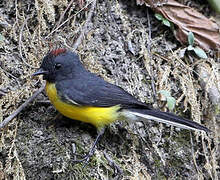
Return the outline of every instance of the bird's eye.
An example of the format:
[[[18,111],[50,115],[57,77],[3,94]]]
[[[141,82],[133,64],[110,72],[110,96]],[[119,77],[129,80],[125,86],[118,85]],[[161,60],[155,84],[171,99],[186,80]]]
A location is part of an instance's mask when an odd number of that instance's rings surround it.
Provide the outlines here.
[[[57,70],[61,68],[61,64],[60,63],[56,63],[54,67],[55,67],[56,71]]]

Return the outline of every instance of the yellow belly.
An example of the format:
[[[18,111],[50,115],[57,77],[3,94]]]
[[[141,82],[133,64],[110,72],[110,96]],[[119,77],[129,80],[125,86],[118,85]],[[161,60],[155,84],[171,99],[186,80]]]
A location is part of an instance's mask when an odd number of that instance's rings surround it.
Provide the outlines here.
[[[81,121],[92,124],[98,128],[104,127],[104,126],[109,124],[115,121],[119,118],[119,113],[117,112],[120,108],[120,106],[119,105],[110,107],[96,107],[71,105],[64,102],[59,98],[55,87],[55,84],[47,82],[46,87],[46,92],[51,102],[60,113],[69,118]]]

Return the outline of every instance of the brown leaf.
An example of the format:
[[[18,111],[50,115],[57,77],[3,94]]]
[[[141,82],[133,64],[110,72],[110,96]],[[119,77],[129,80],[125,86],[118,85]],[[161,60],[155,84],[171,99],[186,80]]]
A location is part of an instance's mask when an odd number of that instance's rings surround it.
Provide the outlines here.
[[[220,48],[220,34],[218,26],[216,23],[207,18],[203,15],[192,8],[189,7],[181,4],[173,0],[158,1],[154,0],[144,0],[155,12],[163,15],[164,17],[177,26],[175,33],[176,38],[182,43],[184,44],[188,44],[187,38],[190,31],[194,33],[195,39],[195,43],[206,50],[212,49],[216,49]]]

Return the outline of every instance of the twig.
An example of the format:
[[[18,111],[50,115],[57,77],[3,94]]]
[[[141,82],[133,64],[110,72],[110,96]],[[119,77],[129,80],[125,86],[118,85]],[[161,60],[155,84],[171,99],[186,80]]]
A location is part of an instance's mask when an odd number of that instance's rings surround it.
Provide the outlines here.
[[[16,80],[19,79],[7,71],[5,70],[1,67],[0,68],[5,74],[6,74],[10,76]]]
[[[20,86],[20,82],[17,80],[19,79],[7,71],[0,67],[1,70],[6,74],[10,76],[15,79],[18,85]]]
[[[38,100],[40,101],[35,101],[35,103],[44,104],[51,104],[49,100]]]
[[[19,40],[19,50],[20,56],[24,64],[31,68],[32,68],[36,69],[37,67],[32,66],[26,62],[22,54],[22,38],[24,27],[27,22],[27,20],[30,18],[26,18],[24,21],[24,23],[23,23],[20,31]]]
[[[88,27],[87,27],[89,22],[90,22],[95,8],[96,2],[96,0],[93,0],[90,11],[89,10],[88,16],[83,27],[82,28],[81,33],[73,45],[73,51],[75,51],[81,42],[84,36],[85,32],[86,31]]]
[[[47,39],[56,31],[60,28],[71,19],[77,15],[82,11],[88,7],[91,3],[89,3],[81,9],[75,14],[71,16],[61,24],[49,33],[45,38],[46,39]]]
[[[150,21],[148,7],[147,9],[147,18],[149,31],[148,35],[149,33],[148,38],[148,46],[147,44],[148,55],[150,59],[150,65],[152,61],[151,48],[151,40],[152,42],[151,35],[151,26]],[[155,84],[154,77],[153,73],[152,66],[150,66],[150,69],[151,73],[150,71],[151,75],[150,73],[151,79],[151,85],[153,93],[153,98],[155,103],[156,101],[156,95]]]
[[[45,86],[45,84],[44,84],[39,88],[41,89],[39,89],[29,98],[24,102],[26,103],[24,103],[15,111],[8,117],[5,119],[4,120],[4,121],[0,123],[0,129],[5,127],[10,121],[18,115],[18,113],[19,113],[31,102],[44,90]]]
[[[59,21],[58,22],[55,27],[58,27],[59,26],[61,22],[64,17],[64,16],[69,8],[70,8],[74,1],[75,0],[71,0],[71,1],[68,5],[66,9],[64,11],[60,17]]]
[[[0,90],[0,96],[2,96],[6,95],[7,92],[1,89]]]
[[[194,145],[192,137],[192,133],[190,131],[190,135],[191,149],[192,157],[193,165],[194,165],[197,172],[199,173],[200,172],[198,166],[196,162],[196,159],[195,154],[196,156],[194,149]]]
[[[123,172],[121,168],[110,158],[108,154],[104,151],[103,153],[106,159],[109,163],[109,165],[113,168],[114,168],[115,171],[116,169],[116,174],[118,174],[120,176]]]

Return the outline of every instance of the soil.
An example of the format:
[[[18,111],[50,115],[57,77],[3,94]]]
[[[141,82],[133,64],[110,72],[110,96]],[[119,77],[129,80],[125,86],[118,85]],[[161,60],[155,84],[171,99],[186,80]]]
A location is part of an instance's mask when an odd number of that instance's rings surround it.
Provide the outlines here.
[[[73,46],[82,31],[85,31],[85,36],[75,52],[79,55],[86,68],[107,80],[123,88],[141,101],[150,104],[154,107],[167,111],[166,103],[158,92],[162,90],[169,91],[176,101],[175,113],[198,122],[211,129],[212,133],[208,134],[179,129],[150,121],[145,123],[141,122],[131,123],[124,121],[117,122],[107,127],[103,136],[88,164],[74,162],[75,159],[79,159],[88,152],[97,135],[96,129],[91,125],[68,119],[60,115],[49,102],[45,92],[41,94],[20,113],[16,118],[0,131],[0,179],[216,179],[220,178],[219,135],[219,127],[220,121],[215,108],[210,102],[208,92],[201,86],[196,67],[200,63],[206,63],[214,69],[217,63],[215,57],[211,55],[207,61],[201,61],[195,57],[181,59],[178,55],[183,46],[173,37],[173,32],[154,17],[154,12],[145,6],[136,6],[136,1],[122,0],[116,1],[100,0],[96,2],[96,6],[91,21],[85,22],[91,9],[91,1],[74,1],[68,10],[69,1],[65,0],[8,1],[2,0],[0,4],[0,74],[0,114],[0,121],[7,117],[30,97],[44,82],[40,79],[30,77],[40,65],[43,57],[52,49],[63,47],[73,51]],[[187,3],[209,17],[212,10],[203,2]],[[218,76],[214,76],[213,81],[218,80]],[[82,29],[87,22],[87,29]]]

